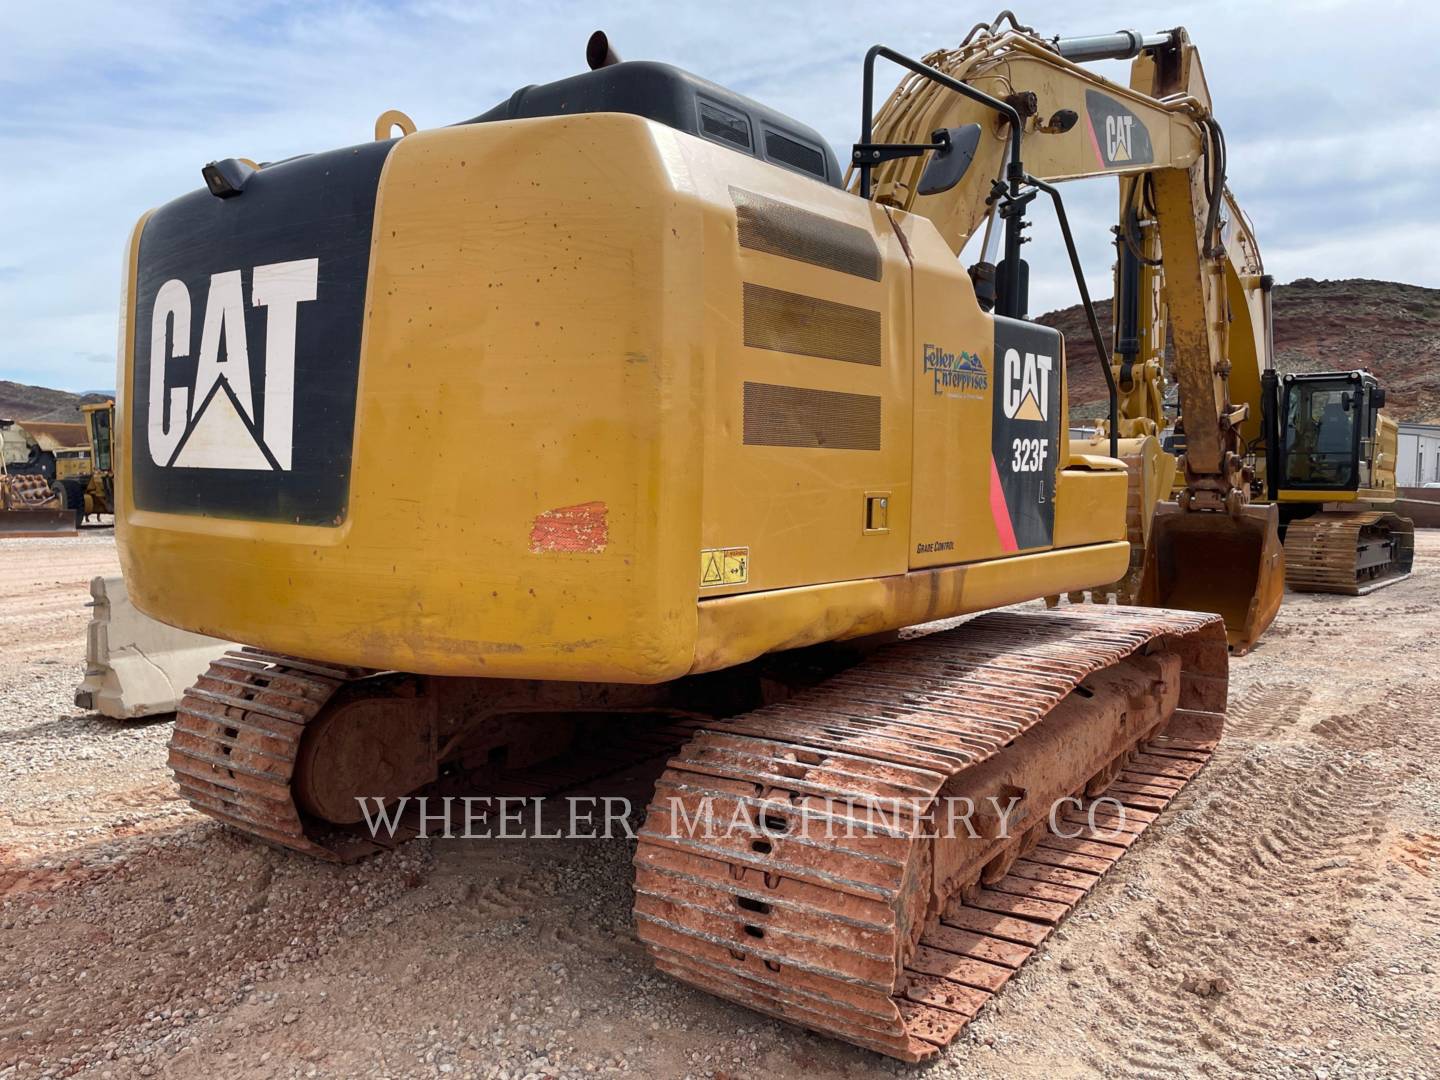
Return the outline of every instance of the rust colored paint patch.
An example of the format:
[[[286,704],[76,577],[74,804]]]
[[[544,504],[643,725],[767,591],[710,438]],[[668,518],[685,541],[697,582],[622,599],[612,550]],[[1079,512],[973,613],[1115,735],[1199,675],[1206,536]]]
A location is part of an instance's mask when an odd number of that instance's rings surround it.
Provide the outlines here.
[[[530,535],[531,551],[535,553],[559,552],[574,553],[598,553],[603,551],[608,541],[607,508],[605,502],[594,501],[546,511],[535,518]]]

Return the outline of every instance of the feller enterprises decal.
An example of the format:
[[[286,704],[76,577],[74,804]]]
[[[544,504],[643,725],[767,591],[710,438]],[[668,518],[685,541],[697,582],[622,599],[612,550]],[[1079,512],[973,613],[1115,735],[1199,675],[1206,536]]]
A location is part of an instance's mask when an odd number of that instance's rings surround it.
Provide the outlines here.
[[[924,347],[922,359],[924,373],[933,373],[933,394],[959,398],[982,399],[988,387],[988,376],[983,361],[978,355],[962,350],[958,354],[947,351],[940,346],[926,343]]]

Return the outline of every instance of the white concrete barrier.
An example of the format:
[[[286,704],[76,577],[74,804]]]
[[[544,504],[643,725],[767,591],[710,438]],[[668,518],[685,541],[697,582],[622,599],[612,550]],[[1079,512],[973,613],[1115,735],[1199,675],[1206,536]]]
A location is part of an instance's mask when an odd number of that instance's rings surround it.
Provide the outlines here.
[[[75,695],[75,705],[118,719],[133,719],[173,712],[185,690],[224,652],[236,644],[177,629],[147,617],[131,605],[122,577],[95,577],[91,583],[93,615],[87,631],[86,674]]]

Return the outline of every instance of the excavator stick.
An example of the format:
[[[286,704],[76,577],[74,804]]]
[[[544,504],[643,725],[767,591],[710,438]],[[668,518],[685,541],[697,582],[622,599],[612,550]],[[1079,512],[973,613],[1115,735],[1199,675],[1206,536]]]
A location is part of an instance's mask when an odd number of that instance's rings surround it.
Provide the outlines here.
[[[885,648],[842,674],[779,704],[709,725],[673,758],[656,788],[636,852],[636,929],[662,972],[786,1021],[910,1062],[933,1058],[1005,983],[1206,761],[1222,731],[1228,669],[1223,627],[1214,615],[1087,605],[1053,612],[992,613],[950,630]],[[961,824],[958,807],[977,810]]]
[[[1275,618],[1283,596],[1285,584],[1285,558],[1278,531],[1278,508],[1274,505],[1246,506],[1239,517],[1220,512],[1184,511],[1175,503],[1158,503],[1152,521],[1139,602],[1150,606],[1217,613],[1223,618],[1230,650],[1237,656],[1249,651]]]
[[[1285,543],[1286,584],[1294,591],[1362,595],[1409,577],[1414,557],[1414,523],[1406,517],[1383,511],[1336,512],[1332,510],[1294,521],[1287,528]]]

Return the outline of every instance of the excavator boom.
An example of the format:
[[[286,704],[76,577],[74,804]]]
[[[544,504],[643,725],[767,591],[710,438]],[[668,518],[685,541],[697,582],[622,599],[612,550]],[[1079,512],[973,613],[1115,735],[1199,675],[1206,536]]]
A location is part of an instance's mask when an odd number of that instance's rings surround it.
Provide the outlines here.
[[[1284,589],[1284,565],[1275,511],[1250,504],[1254,471],[1246,463],[1247,435],[1258,435],[1259,362],[1267,359],[1268,303],[1257,303],[1263,277],[1255,239],[1226,186],[1225,146],[1196,50],[1182,28],[1149,36],[1128,32],[1090,38],[1045,40],[1014,24],[1006,31],[1001,20],[980,27],[957,49],[931,53],[924,62],[967,86],[1002,99],[1022,116],[1025,174],[1041,181],[1117,176],[1122,194],[1117,267],[1116,356],[1096,338],[1113,396],[1106,433],[1132,470],[1132,538],[1144,551],[1121,590],[1145,604],[1221,613],[1233,648],[1245,652],[1273,620]],[[985,227],[977,279],[997,279],[999,310],[1014,312],[1018,247],[1014,217],[1007,219],[1006,257],[997,269],[985,263],[1004,207],[994,188],[974,183],[945,192],[927,190],[924,162],[904,159],[864,170],[859,187],[873,186],[877,198],[933,218],[957,254]],[[915,142],[931,129],[950,130],[967,122],[986,126],[972,168],[980,177],[1007,175],[1014,153],[977,102],[912,72],[876,115],[874,140],[881,143]],[[1177,384],[1186,408],[1186,451],[1178,464],[1160,452],[1156,439],[1166,425],[1161,398],[1167,379]],[[1118,87],[1079,65],[1095,58],[1133,58],[1130,86]],[[1183,476],[1183,491],[1176,505],[1158,503],[1176,466]],[[1110,439],[1101,437],[1091,447],[1103,453]]]

